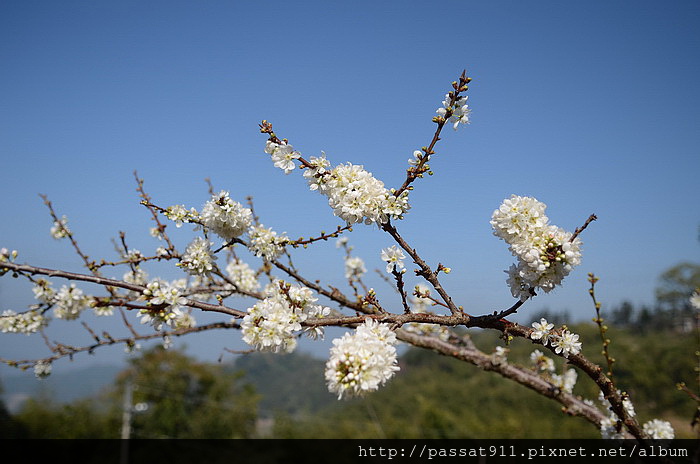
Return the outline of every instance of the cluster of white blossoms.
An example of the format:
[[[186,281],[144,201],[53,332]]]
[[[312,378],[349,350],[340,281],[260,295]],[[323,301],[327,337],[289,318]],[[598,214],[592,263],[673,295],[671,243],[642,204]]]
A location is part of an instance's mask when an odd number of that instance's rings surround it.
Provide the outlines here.
[[[266,143],[265,152],[271,155],[275,167],[282,169],[287,174],[288,174],[295,169],[295,165],[294,160],[300,158],[300,153],[293,149],[292,145],[284,143],[280,144],[268,140]]]
[[[261,224],[250,227],[248,231],[248,235],[250,239],[249,248],[252,253],[266,261],[272,261],[278,258],[284,251],[285,244],[289,242],[289,238],[284,234],[278,236],[276,232],[271,228],[266,228]]]
[[[323,152],[322,157],[311,157],[303,175],[308,181],[311,190],[316,190],[328,197],[329,206],[334,210],[334,214],[349,223],[384,224],[391,218],[401,219],[410,206],[408,202],[408,189],[397,196],[394,189],[388,190],[381,181],[374,177],[360,165],[342,164],[330,169],[330,163]],[[266,143],[265,152],[271,155],[274,165],[288,173],[295,169],[295,160],[301,156],[291,145],[284,143],[276,143],[269,140]]]
[[[243,235],[251,225],[252,221],[252,213],[250,209],[244,207],[239,203],[231,199],[228,192],[222,190],[219,194],[215,194],[203,207],[200,216],[202,224],[224,239],[229,240]]]
[[[382,224],[386,223],[390,218],[401,219],[410,206],[408,202],[408,189],[397,197],[394,189],[387,190],[382,182],[374,177],[360,165],[355,165],[348,163],[334,167],[323,179],[323,183],[319,183],[319,190],[328,197],[330,207],[334,210],[334,214],[349,223]]]
[[[330,309],[314,304],[317,300],[309,288],[297,285],[288,284],[276,279],[265,288],[266,297],[251,307],[241,323],[241,329],[244,341],[259,351],[286,352],[292,352],[297,344],[296,334],[302,330],[301,323],[311,318],[322,318],[330,314]],[[308,332],[311,337],[323,336],[320,329]]]
[[[91,303],[92,297],[85,295],[82,290],[76,287],[74,283],[69,286],[63,285],[55,295],[52,301],[54,308],[54,316],[60,319],[73,320],[79,317],[80,313]]]
[[[145,286],[148,282],[148,273],[143,269],[139,266],[135,266],[131,269],[130,269],[124,273],[122,278],[125,282],[136,285]],[[142,294],[137,291],[128,290],[127,293],[128,297],[133,298],[138,298]]]
[[[548,343],[554,349],[555,353],[560,354],[567,359],[571,355],[577,355],[581,350],[581,342],[579,342],[579,335],[570,332],[567,328],[558,333],[553,331],[554,325],[550,323],[545,319],[541,318],[540,322],[533,322],[531,326],[535,329],[530,333],[530,338],[534,340],[540,340],[545,347]]]
[[[409,298],[409,303],[410,301],[412,311],[416,313],[424,313],[428,311],[428,308],[434,306],[435,304],[429,297],[430,293],[430,289],[425,285],[420,283],[415,286],[413,294]]]
[[[70,235],[70,231],[67,225],[68,220],[64,214],[61,219],[54,221],[50,231],[51,236],[55,239],[60,239],[68,237]]]
[[[195,324],[194,318],[180,307],[187,303],[187,299],[182,294],[185,286],[183,281],[177,281],[169,283],[160,279],[154,279],[147,284],[141,298],[146,300],[150,306],[155,308],[139,309],[139,315],[143,324],[150,324],[157,330],[161,330],[164,324],[176,328],[184,328],[193,327]]]
[[[34,372],[36,377],[40,379],[47,377],[51,374],[52,366],[50,362],[38,361],[34,366]]]
[[[498,209],[494,211],[490,222],[496,235],[508,243],[511,253],[518,258],[518,263],[509,267],[507,282],[514,297],[524,300],[529,299],[538,287],[548,293],[565,278],[581,260],[581,242],[579,238],[571,239],[573,234],[548,223],[549,219],[545,214],[546,205],[533,198],[513,195],[510,199],[505,199]]]
[[[613,410],[609,402],[601,391],[598,396],[598,400],[606,410],[609,415],[601,421],[600,429],[601,435],[603,439],[624,439],[625,436],[621,428],[618,432],[618,416]],[[626,413],[631,417],[635,416],[636,412],[632,403],[628,397],[625,397],[622,403]],[[620,395],[621,393],[618,389],[616,394]]]
[[[601,423],[600,430],[603,439],[625,439],[624,434],[618,430],[618,424],[619,419],[616,413],[612,409],[609,402],[604,396],[602,392],[599,392],[598,399],[607,411],[608,415]],[[675,436],[675,431],[669,422],[658,419],[653,419],[643,424],[643,431],[653,439],[673,439]],[[627,414],[631,417],[635,416],[636,412],[632,403],[627,396],[623,400],[623,406]],[[617,393],[622,394],[618,389]]]
[[[353,279],[353,280],[361,278],[367,271],[365,265],[364,261],[359,257],[347,256],[344,261],[345,267],[345,277],[348,279]]]
[[[647,434],[653,439],[673,439],[675,436],[675,432],[673,428],[669,422],[658,419],[653,419],[647,422],[643,426],[643,431]]]
[[[689,300],[692,307],[697,310],[700,310],[700,289],[696,289],[692,295],[691,296]]]
[[[546,356],[539,350],[534,350],[530,356],[530,360],[533,364],[537,371],[543,373],[554,373],[556,369],[553,359]]]
[[[144,259],[144,255],[137,249],[131,249],[124,253],[123,256],[124,260],[134,263],[138,263]]]
[[[0,331],[4,333],[18,333],[29,334],[34,333],[41,328],[46,325],[47,322],[45,317],[39,311],[31,310],[21,313],[17,313],[11,310],[5,310],[0,316]]]
[[[459,124],[468,124],[471,111],[467,104],[468,96],[459,97],[455,102],[454,106],[450,106],[451,96],[449,93],[445,95],[445,100],[442,102],[443,106],[435,111],[443,118],[445,118],[448,108],[452,108],[452,113],[447,122],[453,123],[453,129],[457,131]]]
[[[201,237],[196,237],[187,247],[185,252],[177,266],[181,267],[190,274],[195,275],[199,275],[208,274],[213,268],[216,257],[211,251],[212,242]]]
[[[330,392],[337,393],[339,400],[344,396],[352,396],[361,395],[367,392],[376,390],[395,374],[399,369],[397,358],[395,333],[391,330],[387,324],[381,324],[371,319],[367,318],[363,324],[358,326],[353,333],[347,333],[341,338],[333,340],[333,346],[330,351],[330,357],[326,364],[325,376]]]
[[[193,220],[199,220],[199,215],[194,208],[187,210],[184,205],[174,205],[167,208],[164,214],[167,218],[175,222],[176,227],[179,228],[186,222],[189,222]]]
[[[552,383],[556,387],[562,391],[571,394],[576,383],[578,376],[577,372],[571,368],[565,371],[561,374],[555,374],[556,369],[554,362],[552,359],[546,356],[539,350],[535,350],[530,356],[530,360],[533,364],[536,370]]]
[[[45,279],[41,278],[35,281],[35,284],[32,289],[35,298],[41,302],[47,304],[51,304],[55,297],[56,293],[55,289],[51,286],[50,282]]]
[[[256,277],[255,271],[246,263],[237,259],[234,259],[228,263],[226,270],[229,278],[233,282],[237,289],[243,292],[252,292],[256,291],[261,287]]]
[[[507,363],[507,356],[510,350],[500,346],[496,346],[490,357],[491,363],[496,366],[505,366]]]
[[[392,246],[388,248],[382,249],[381,254],[381,259],[387,263],[386,268],[387,273],[400,272],[404,270],[404,266],[403,259],[405,259],[405,255],[396,245],[392,245]]]
[[[575,369],[569,368],[562,374],[551,374],[551,379],[554,386],[558,388],[562,391],[568,393],[572,393],[574,387],[577,381],[578,375]]]
[[[436,324],[411,322],[402,326],[403,329],[409,332],[418,334],[419,335],[436,337],[443,341],[448,341],[450,334],[448,327]],[[412,313],[421,313],[434,314],[428,308],[435,305],[431,299],[426,297],[430,295],[430,290],[425,284],[417,284],[414,288],[414,292],[418,292],[422,297],[414,294],[409,297]]]

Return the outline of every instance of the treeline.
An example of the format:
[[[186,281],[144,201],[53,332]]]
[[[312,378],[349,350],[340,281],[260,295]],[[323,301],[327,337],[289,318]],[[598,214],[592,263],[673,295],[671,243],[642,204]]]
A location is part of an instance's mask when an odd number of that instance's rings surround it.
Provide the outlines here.
[[[128,436],[135,438],[584,438],[600,438],[600,434],[591,424],[567,414],[558,404],[508,380],[460,361],[413,348],[400,357],[401,372],[379,391],[359,399],[339,401],[326,390],[323,375],[324,361],[301,353],[287,355],[255,353],[239,357],[233,365],[199,363],[181,351],[157,347],[132,360],[130,365],[102,395],[61,405],[46,397],[32,398],[14,415],[0,401],[0,438],[119,438],[127,421],[131,425]],[[697,314],[688,298],[700,285],[700,266],[684,262],[661,273],[654,306],[636,308],[628,301],[603,312],[613,363],[613,378],[618,388],[629,394],[641,423],[657,417],[671,422],[678,438],[698,438],[698,431],[692,424],[700,406],[676,385],[684,383],[697,394],[699,334]],[[519,338],[506,345],[497,333],[479,330],[465,332],[480,349],[490,353],[496,345],[508,348],[508,362],[530,367],[533,344]],[[570,329],[581,336],[584,355],[601,366],[606,365],[597,324],[588,322],[570,325]],[[597,403],[598,392],[594,383],[580,372],[573,393]],[[544,317],[558,325],[571,319],[565,315],[546,312],[532,316],[534,320]],[[558,374],[569,368],[560,357],[555,359]]]
[[[366,398],[345,402],[336,402],[312,414],[294,416],[283,413],[278,414],[272,436],[283,438],[490,438],[600,438],[599,431],[583,419],[569,416],[558,404],[506,379],[451,358],[441,357],[423,350],[412,349],[401,358],[402,372],[384,388]],[[696,334],[680,334],[670,331],[642,334],[625,329],[611,329],[607,334],[611,340],[610,349],[616,360],[613,368],[615,381],[619,388],[629,393],[641,422],[658,417],[671,421],[678,437],[693,438],[698,437],[691,424],[697,405],[689,396],[676,388],[677,383],[696,384]],[[584,354],[596,362],[603,363],[600,341],[596,326],[591,323],[570,326],[584,341]],[[534,346],[523,340],[516,340],[508,346],[508,362],[528,366]],[[591,380],[580,372],[573,393],[599,404],[597,388]],[[472,334],[473,341],[482,351],[504,343],[493,334],[482,331]],[[557,373],[569,367],[557,360]]]
[[[155,348],[134,361],[131,367],[119,375],[114,385],[100,396],[64,404],[56,404],[45,398],[30,399],[17,414],[10,415],[4,408],[0,410],[0,432],[3,437],[30,438],[119,438],[124,420],[125,387],[131,382],[133,387],[131,425],[133,438],[382,438],[600,438],[599,432],[588,422],[568,415],[558,404],[505,379],[462,362],[420,349],[410,349],[400,358],[401,372],[378,392],[359,399],[339,401],[325,390],[322,361],[303,354],[252,354],[243,357],[234,365],[198,363],[181,352]],[[659,418],[671,421],[679,438],[697,437],[690,424],[697,405],[675,386],[679,383],[695,384],[697,334],[667,330],[643,334],[627,329],[610,327],[611,351],[616,360],[613,369],[616,385],[629,393],[641,421]],[[584,354],[599,363],[603,363],[597,327],[591,322],[570,327],[582,337]],[[508,362],[529,366],[533,345],[524,340],[516,340],[508,345]],[[506,346],[493,332],[477,331],[468,335],[480,349],[490,351],[495,345]],[[596,386],[580,372],[573,393],[598,403]],[[557,373],[569,367],[557,358]]]

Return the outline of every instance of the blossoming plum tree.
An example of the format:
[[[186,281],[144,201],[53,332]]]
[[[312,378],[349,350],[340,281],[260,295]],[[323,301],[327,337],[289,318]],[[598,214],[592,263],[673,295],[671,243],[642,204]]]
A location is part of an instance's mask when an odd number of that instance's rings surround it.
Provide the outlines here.
[[[402,186],[389,189],[362,166],[348,162],[334,166],[324,153],[306,158],[285,139],[279,139],[268,120],[260,123],[260,131],[268,137],[263,150],[286,175],[300,169],[310,188],[325,196],[334,215],[345,223],[332,232],[295,240],[264,226],[251,208],[233,199],[227,191],[214,192],[200,210],[182,205],[158,206],[145,191],[143,180],[135,175],[141,199],[155,224],[150,233],[163,243],[149,256],[129,247],[122,233],[120,261],[94,261],[81,250],[65,216],[59,217],[50,201],[43,197],[54,222],[49,233],[57,240],[68,240],[88,272],[78,273],[46,268],[20,262],[16,251],[1,250],[0,273],[31,280],[36,303],[24,312],[4,311],[0,320],[1,332],[30,334],[43,331],[53,319],[76,320],[88,309],[100,316],[120,315],[130,335],[117,338],[84,325],[95,341],[87,347],[48,343],[51,354],[43,359],[1,361],[23,369],[32,368],[39,378],[50,374],[53,360],[115,344],[134,346],[140,341],[162,338],[167,346],[172,337],[221,328],[240,331],[243,341],[256,351],[293,352],[300,336],[323,337],[325,326],[347,327],[348,333],[333,341],[324,376],[330,391],[342,398],[365,394],[379,388],[399,371],[396,346],[399,341],[447,355],[499,374],[563,405],[570,415],[582,416],[600,429],[603,437],[672,438],[675,433],[668,423],[656,419],[643,425],[638,422],[629,396],[618,390],[608,373],[583,355],[578,335],[541,319],[528,328],[506,319],[539,293],[552,291],[581,262],[582,244],[580,235],[596,217],[592,214],[572,233],[550,223],[545,204],[532,197],[512,195],[496,208],[490,220],[494,235],[506,242],[516,261],[507,271],[507,283],[516,302],[509,308],[486,315],[470,315],[454,302],[441,283],[442,275],[451,272],[445,265],[430,266],[399,232],[398,224],[410,208],[409,197],[416,181],[432,171],[429,164],[444,127],[449,124],[456,130],[470,121],[466,94],[470,80],[463,71],[432,118],[437,127],[429,144],[412,153]],[[390,237],[394,244],[378,252],[400,297],[390,305],[378,301],[375,291],[364,284],[365,262],[353,254],[346,235],[358,224],[365,224]],[[345,275],[354,295],[348,295],[333,286],[300,274],[292,264],[291,252],[333,238],[345,251]],[[477,349],[458,327],[498,330],[506,341],[521,337],[534,345],[530,367],[508,362],[508,349],[498,345],[491,354]],[[599,386],[601,407],[572,393],[579,373],[589,376]],[[186,278],[170,281],[148,277],[149,262],[171,262],[182,270]],[[179,228],[186,224],[194,225],[195,238],[181,252],[167,232],[171,225]],[[412,261],[422,282],[409,293],[404,282],[407,260]],[[221,314],[226,320],[197,326],[196,315],[201,311]],[[234,308],[228,298],[240,294],[258,301],[247,309]],[[87,295],[77,286],[81,281],[99,285],[106,291],[101,295]],[[235,248],[244,246],[259,262],[258,268],[242,260]],[[121,281],[103,276],[104,267],[125,267]],[[140,323],[151,327],[151,333],[140,334],[133,328],[134,312]],[[569,368],[557,374],[552,357],[564,357]],[[592,296],[596,278],[590,275]]]

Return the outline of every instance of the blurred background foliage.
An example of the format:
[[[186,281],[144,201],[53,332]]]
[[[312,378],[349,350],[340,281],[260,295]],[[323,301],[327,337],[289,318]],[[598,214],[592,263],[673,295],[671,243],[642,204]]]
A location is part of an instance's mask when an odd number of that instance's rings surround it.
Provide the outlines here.
[[[125,397],[131,406],[131,438],[600,438],[599,430],[583,419],[569,416],[556,403],[506,379],[457,360],[411,347],[400,356],[401,372],[383,388],[362,398],[339,401],[326,390],[323,377],[324,361],[303,353],[286,354],[253,353],[237,357],[234,363],[201,363],[182,351],[157,347],[143,352],[98,395],[62,403],[55,401],[47,391],[28,400],[14,413],[0,402],[0,435],[4,438],[119,438],[124,420]],[[681,382],[698,392],[698,350],[700,346],[697,315],[687,299],[700,284],[700,266],[684,262],[661,274],[655,307],[634,307],[629,301],[601,313],[609,327],[616,385],[631,396],[641,423],[657,417],[672,422],[678,438],[698,438],[698,433],[691,423],[699,406],[676,386]],[[591,321],[568,325],[582,337],[584,355],[604,366],[597,325]],[[535,348],[529,341],[517,339],[508,344],[508,362],[530,366],[529,355]],[[479,348],[488,353],[496,346],[506,346],[498,333],[479,330],[465,331]],[[574,393],[598,403],[596,385],[580,371]],[[564,323],[566,316],[545,310],[533,317]],[[563,359],[555,359],[558,373],[565,367]],[[132,392],[128,399],[127,389],[130,384]]]

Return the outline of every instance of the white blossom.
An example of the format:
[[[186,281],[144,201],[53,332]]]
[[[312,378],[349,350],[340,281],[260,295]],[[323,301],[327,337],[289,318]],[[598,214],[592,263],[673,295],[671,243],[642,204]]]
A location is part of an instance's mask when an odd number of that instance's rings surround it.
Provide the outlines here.
[[[567,369],[562,375],[554,374],[551,375],[552,381],[553,384],[562,391],[568,393],[572,393],[574,387],[576,383],[578,375],[575,369]]]
[[[114,312],[114,307],[109,305],[96,305],[94,299],[91,305],[92,307],[96,316],[104,317],[108,316],[112,316]]]
[[[0,331],[4,333],[20,333],[28,335],[35,332],[47,324],[47,320],[39,311],[31,310],[21,313],[17,313],[11,310],[5,310],[0,316]]]
[[[623,396],[622,403],[623,407],[625,411],[630,417],[634,417],[636,414],[633,404],[628,396],[624,396],[620,390],[616,391],[619,396]],[[601,390],[598,395],[598,399],[603,406],[612,414],[615,414],[609,401],[605,397]]]
[[[700,310],[700,289],[695,291],[689,299],[691,306],[697,310]]]
[[[391,247],[383,249],[381,252],[381,259],[387,263],[386,270],[388,273],[392,273],[392,271],[401,272],[404,268],[403,258],[405,260],[405,256],[403,253],[396,245],[392,245]]]
[[[54,305],[54,315],[60,319],[72,320],[77,318],[80,314],[90,303],[91,297],[87,296],[78,288],[74,284],[70,284],[70,286],[62,286],[61,288],[56,294],[52,302]]]
[[[40,379],[47,377],[51,374],[52,366],[51,362],[39,361],[34,365],[34,372],[36,377]]]
[[[302,330],[301,323],[310,318],[321,318],[326,316],[330,313],[330,309],[314,304],[317,300],[309,288],[297,285],[288,284],[278,280],[268,285],[265,290],[266,297],[251,307],[241,323],[241,331],[245,342],[260,351],[287,352],[292,352],[297,344],[296,334]],[[308,334],[313,337],[319,337],[323,335],[321,328]]]
[[[250,239],[249,249],[257,256],[266,261],[272,261],[278,258],[284,251],[285,244],[289,242],[289,238],[284,234],[278,236],[276,232],[271,228],[266,228],[261,224],[251,227],[248,231],[248,235]]]
[[[197,275],[208,274],[213,268],[216,257],[211,250],[212,242],[206,239],[197,236],[188,246],[180,261],[177,265],[182,268],[190,274]]]
[[[156,256],[163,258],[168,257],[170,253],[169,252],[165,247],[161,246],[157,248],[156,248],[155,252]]]
[[[467,102],[468,96],[459,97],[455,102],[454,106],[450,106],[451,97],[450,94],[446,94],[445,99],[442,103],[443,107],[437,109],[436,112],[445,119],[448,108],[452,108],[452,113],[447,122],[453,123],[453,129],[457,131],[459,124],[469,124],[469,116],[471,111],[466,102]]]
[[[361,258],[357,257],[347,257],[345,260],[345,277],[349,279],[354,279],[361,278],[367,271],[365,267],[364,262]]]
[[[180,307],[186,304],[188,300],[181,294],[184,290],[184,281],[169,283],[159,279],[155,279],[147,284],[143,294],[142,298],[146,300],[151,308],[139,309],[142,324],[150,324],[157,330],[161,330],[164,324],[175,328],[190,327],[194,324],[194,320],[188,313],[183,311]]]
[[[377,389],[395,374],[399,370],[395,345],[396,337],[387,324],[380,324],[369,318],[352,333],[347,333],[341,338],[333,340],[333,346],[330,351],[330,357],[326,364],[325,376],[330,392],[338,394],[339,400],[344,396],[357,396]]]
[[[601,420],[600,430],[602,439],[613,439],[617,440],[626,438],[623,432],[624,427],[620,428],[620,431],[618,431],[617,423],[618,421],[617,417],[613,413],[611,415]]]
[[[673,428],[669,422],[657,419],[653,419],[643,425],[643,431],[647,434],[653,439],[672,439],[676,436]]]
[[[174,205],[167,208],[164,214],[167,218],[175,222],[176,227],[179,228],[186,222],[199,219],[199,215],[194,208],[187,210],[184,205]]]
[[[134,263],[138,263],[144,259],[144,257],[142,253],[137,249],[129,249],[123,256],[123,258],[127,261]]]
[[[325,189],[324,184],[330,177],[325,175],[329,172],[330,162],[326,159],[324,151],[320,157],[311,157],[309,161],[310,167],[304,170],[303,176],[307,179],[310,190],[319,190],[323,193]]]
[[[163,238],[162,232],[160,228],[158,227],[153,227],[149,229],[149,234],[153,237],[159,239],[157,240],[162,240]]]
[[[417,284],[414,289],[414,293],[409,297],[409,301],[411,304],[413,312],[419,313],[423,313],[427,311],[429,306],[430,307],[434,306],[434,302],[429,298],[426,297],[430,295],[430,290],[426,285],[422,284]],[[417,294],[422,295],[418,296]]]
[[[143,292],[145,299],[152,305],[159,305],[166,304],[172,306],[186,305],[187,299],[180,294],[184,289],[182,285],[172,284],[159,279],[156,279],[149,282]]]
[[[148,276],[147,272],[140,267],[136,265],[133,269],[128,271],[124,273],[123,278],[124,281],[135,285],[141,285],[145,286],[148,281]]]
[[[384,224],[391,218],[400,219],[410,207],[408,203],[408,189],[397,197],[394,190],[387,190],[382,182],[374,177],[361,166],[349,163],[339,165],[329,171],[323,167],[323,174],[320,169],[308,170],[307,176],[311,190],[317,190],[328,197],[329,205],[334,210],[334,214],[349,223]]]
[[[250,226],[252,221],[252,214],[251,210],[242,206],[241,204],[230,199],[229,192],[222,190],[219,194],[215,194],[204,206],[201,213],[201,220],[204,225],[223,238],[229,240],[243,235]]]
[[[541,289],[547,293],[559,285],[562,281],[581,260],[581,240],[577,237],[572,240],[573,234],[565,231],[559,227],[548,224],[549,220],[545,214],[546,205],[533,198],[513,195],[510,199],[505,199],[498,209],[493,212],[491,222],[495,235],[507,242],[511,252],[518,260],[517,265],[512,265],[506,272],[508,276],[507,281],[513,296],[524,301],[532,296],[535,289]]]
[[[509,243],[517,241],[519,237],[528,236],[541,229],[548,224],[548,219],[545,213],[546,205],[531,197],[524,197],[512,195],[510,199],[505,199],[496,211],[494,211],[490,222],[494,230],[494,234]]]
[[[32,289],[32,290],[36,299],[43,303],[49,304],[52,303],[56,295],[56,291],[52,288],[50,282],[41,278],[36,280],[35,284]]]
[[[227,274],[238,290],[245,292],[252,292],[256,291],[261,287],[256,277],[255,271],[249,267],[250,266],[246,263],[237,259],[230,261],[226,268]]]
[[[503,365],[507,364],[507,355],[509,350],[501,346],[497,346],[494,351],[491,355],[490,359],[492,364],[497,365],[495,366]]]
[[[301,323],[306,319],[307,315],[288,304],[284,299],[277,297],[267,297],[248,309],[248,313],[243,319],[241,326],[244,341],[260,351],[270,351],[277,352],[281,351],[292,352],[295,348],[297,343],[295,333],[302,329]]]
[[[408,161],[409,165],[413,166],[417,166],[424,157],[424,156],[423,152],[419,150],[415,150],[413,153],[413,158],[409,158]],[[426,156],[427,160],[426,161],[430,159],[430,155]]]
[[[556,353],[568,358],[570,354],[579,354],[581,347],[581,342],[578,341],[579,335],[572,333],[567,330],[563,330],[561,335],[556,335],[552,337],[551,344]]]
[[[287,174],[288,174],[295,169],[295,165],[294,160],[300,158],[300,153],[294,150],[290,144],[278,144],[268,140],[265,148],[265,152],[271,155],[275,167],[282,169]]]
[[[141,286],[145,286],[148,282],[148,273],[139,266],[137,265],[132,268],[124,273],[122,279],[126,282],[132,284]],[[130,290],[127,293],[130,298],[137,298],[142,294],[138,291]]]
[[[553,359],[546,356],[539,350],[536,350],[531,353],[530,358],[531,361],[539,371],[553,373],[555,370],[555,365]]]
[[[71,233],[67,225],[68,220],[65,214],[62,218],[54,221],[50,231],[51,236],[55,239],[60,239],[68,237]]]
[[[330,315],[331,311],[330,307],[326,307],[319,305],[309,305],[306,311],[308,316],[306,320],[321,319],[325,318]],[[324,335],[324,328],[321,326],[312,326],[310,327],[306,327],[304,331],[308,337],[314,340],[323,339]]]
[[[532,333],[530,334],[530,338],[534,340],[541,340],[543,345],[547,344],[550,336],[552,336],[552,329],[554,328],[554,324],[549,323],[545,318],[541,318],[540,322],[533,322],[532,326],[534,329]]]

